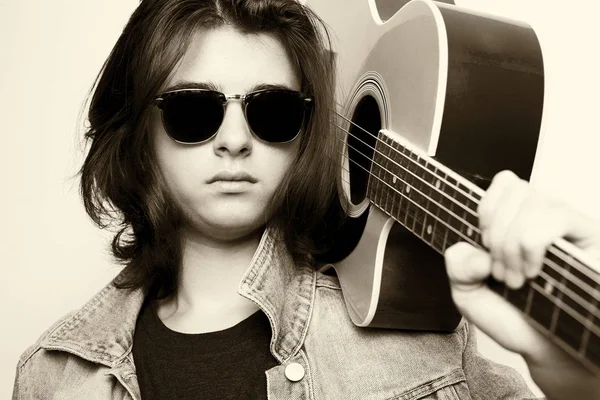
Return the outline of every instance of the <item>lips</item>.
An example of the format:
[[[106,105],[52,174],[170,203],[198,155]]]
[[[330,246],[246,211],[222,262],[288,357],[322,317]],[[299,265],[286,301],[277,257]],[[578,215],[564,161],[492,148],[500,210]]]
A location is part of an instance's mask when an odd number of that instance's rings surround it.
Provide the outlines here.
[[[220,181],[239,182],[245,182],[256,183],[258,180],[251,175],[245,172],[241,171],[236,172],[226,171],[222,171],[217,174],[208,180],[207,181],[208,184]]]

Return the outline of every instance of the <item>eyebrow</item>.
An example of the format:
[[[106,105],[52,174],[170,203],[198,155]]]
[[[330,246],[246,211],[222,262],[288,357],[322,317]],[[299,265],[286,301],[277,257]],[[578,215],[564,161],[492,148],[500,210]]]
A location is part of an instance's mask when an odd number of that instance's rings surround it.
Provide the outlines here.
[[[210,81],[205,82],[201,82],[191,81],[183,80],[185,81],[178,81],[174,84],[167,87],[164,91],[165,92],[188,89],[203,89],[217,91],[222,92],[220,86]],[[252,92],[258,90],[269,90],[277,89],[294,90],[290,86],[282,84],[274,84],[260,83],[252,86],[248,92]]]
[[[182,81],[178,81],[174,84],[167,87],[164,92],[187,89],[205,89],[209,90],[220,91],[219,86],[210,81],[206,82],[201,82],[189,81],[186,80]]]

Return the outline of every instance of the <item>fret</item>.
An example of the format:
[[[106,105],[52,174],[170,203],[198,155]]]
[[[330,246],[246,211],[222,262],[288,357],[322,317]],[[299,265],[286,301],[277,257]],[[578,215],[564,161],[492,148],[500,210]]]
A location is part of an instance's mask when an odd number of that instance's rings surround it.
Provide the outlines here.
[[[375,172],[374,175],[376,178],[373,185],[373,195],[369,196],[374,203],[379,206],[383,199],[383,191],[385,188],[383,170],[381,166],[382,158],[383,158],[381,154],[383,145],[381,141],[377,140],[376,142],[372,168]]]
[[[596,297],[592,304],[591,310],[586,319],[588,325],[585,329],[580,352],[582,354],[597,366],[600,367],[600,336],[589,329],[593,326],[600,327],[600,318],[594,315],[594,312],[600,312],[599,306],[600,302]],[[600,282],[595,281],[591,286],[593,292],[600,293]],[[587,277],[586,278],[591,281],[591,278]],[[582,276],[585,275],[581,273]]]
[[[375,146],[371,168],[371,173],[374,178],[372,183],[368,186],[367,197],[375,204],[381,208],[381,205],[389,193],[386,189],[387,189],[385,172],[383,166],[383,162],[385,159],[384,155],[386,146],[384,140],[377,140]]]
[[[421,197],[420,193],[416,190],[414,186],[409,190],[409,197],[413,204],[412,210],[413,208],[413,218],[411,228],[412,231],[416,233],[418,232],[422,225],[422,211],[419,206],[421,203]],[[414,184],[414,174],[413,176],[413,186]]]
[[[395,217],[394,209],[395,205],[399,202],[401,197],[397,192],[397,175],[395,171],[395,164],[391,158],[394,153],[392,145],[393,145],[393,141],[389,143],[388,154],[389,159],[386,159],[386,168],[390,176],[388,182],[391,187],[391,191],[392,195],[389,204],[386,204],[386,208],[391,216]]]
[[[553,311],[552,319],[550,328],[550,332],[557,336],[557,325],[559,318],[561,314],[561,309],[559,305],[563,302],[564,297],[564,292],[565,276],[558,271],[553,269],[549,268],[555,273],[559,275],[559,276],[555,283],[557,290],[555,307]],[[565,312],[563,318],[572,318],[569,314]],[[564,323],[560,330],[562,331],[566,329],[567,323]],[[578,349],[578,345],[574,347]],[[568,323],[572,323],[569,320]],[[577,322],[576,320],[572,322]]]
[[[431,196],[435,203],[434,211],[433,226],[431,235],[432,239],[431,243],[435,250],[441,253],[444,251],[444,247],[443,238],[445,234],[445,230],[439,233],[438,224],[441,225],[439,221],[440,206],[439,205],[439,199],[441,195],[439,191],[439,183],[438,183],[436,187],[436,182],[440,182],[439,178],[437,176],[437,168],[428,163],[428,169],[431,175],[434,188],[431,192]]]
[[[402,181],[400,173],[401,168],[396,161],[392,165],[392,170],[395,176],[397,177],[394,183],[394,187],[397,192],[401,192],[396,194],[396,200],[392,206],[392,215],[399,219],[400,219],[399,214],[400,209],[402,209],[403,205],[403,201],[404,197],[401,195],[402,187]],[[394,153],[398,154],[400,153],[399,146],[397,142],[393,142],[393,148],[397,151]]]
[[[447,183],[441,181],[440,185],[442,192],[446,194],[447,195],[442,195],[440,198],[440,205],[444,210],[449,211],[450,211],[452,204],[451,196],[449,187]],[[448,220],[444,220],[444,222],[449,222]]]
[[[525,314],[530,316],[531,308],[533,299],[533,295],[534,291],[533,287],[531,284],[527,284],[528,290],[528,294],[527,298],[526,305],[525,309],[523,310]]]
[[[420,175],[423,180],[422,191],[424,195],[424,208],[429,211],[425,215],[423,221],[423,229],[422,236],[427,243],[431,245],[433,242],[432,234],[433,230],[433,219],[432,215],[434,212],[435,204],[431,200],[431,195],[432,189],[429,181],[431,180],[430,176],[431,176],[427,168],[428,164],[426,160],[422,159],[421,167],[422,166]]]
[[[449,230],[448,228],[444,226],[444,231],[441,249],[441,253],[445,252],[445,250],[451,245],[448,245],[448,240]]]
[[[585,357],[597,366],[600,366],[600,336],[594,332],[590,332],[590,334],[586,344],[586,348]],[[596,318],[594,322],[596,326],[600,326],[600,319]]]
[[[584,350],[585,357],[592,362],[597,366],[600,367],[600,335],[592,331],[588,328],[586,331],[586,340]],[[590,326],[600,327],[600,319],[598,316],[594,316],[587,319],[591,322]],[[593,287],[597,292],[600,291],[600,283],[596,283]],[[596,301],[594,309],[598,312],[598,301]]]
[[[415,203],[414,198],[417,193],[415,189],[415,172],[417,168],[415,164],[416,155],[409,150],[407,150],[408,152],[407,168],[408,170],[405,181],[410,185],[406,187],[406,191],[410,206],[410,223],[406,226],[413,232],[415,232],[415,225],[418,219],[418,208]]]
[[[436,203],[436,207],[440,207],[442,204],[442,198],[443,196],[441,188],[442,182],[441,180],[434,171],[430,176],[430,181],[431,185],[430,190],[430,197],[432,201]]]
[[[414,169],[413,174],[413,185],[415,189],[419,192],[423,192],[423,189],[426,184],[424,184],[422,179],[423,171],[423,160],[424,159],[420,158],[417,154],[415,162],[410,165],[412,165]]]
[[[393,206],[399,201],[399,196],[396,190],[396,184],[397,180],[396,176],[394,172],[394,163],[392,158],[395,153],[392,146],[394,140],[388,139],[387,156],[385,164],[388,172],[389,177],[388,181],[390,188],[391,195],[387,204],[386,202],[386,208],[393,217],[392,210]]]
[[[462,240],[462,238],[454,231],[450,229],[447,229],[447,233],[445,241],[446,243],[446,248],[450,247],[455,244]]]
[[[405,148],[403,146],[401,151],[403,155],[400,159],[400,165],[401,167],[399,172],[402,183],[401,192],[404,199],[404,206],[402,210],[401,218],[398,220],[407,226],[408,221],[410,213],[410,207],[411,203],[407,197],[406,198],[407,194],[406,190],[409,189],[407,182],[407,177],[408,173],[407,170],[408,160],[407,158],[408,150]]]
[[[415,209],[412,230],[416,235],[422,238],[422,233],[424,225],[423,218],[424,220],[424,216],[426,213],[418,206],[414,206],[414,211]]]
[[[398,156],[395,161],[396,161],[396,166],[395,164],[397,180],[395,187],[398,192],[401,199],[401,206],[398,207],[397,213],[397,220],[403,223],[406,218],[406,208],[407,202],[405,198],[404,188],[405,186],[405,172],[403,166],[404,158],[403,154],[404,150],[404,147],[396,144],[396,148],[398,152]]]
[[[383,181],[383,193],[384,197],[380,203],[381,207],[384,211],[388,212],[388,205],[390,201],[390,197],[393,197],[394,194],[391,186],[392,178],[388,168],[389,163],[390,149],[387,143],[389,140],[388,138],[382,135],[383,138],[381,147],[382,147],[381,165],[383,170],[383,176],[385,177]]]
[[[410,229],[412,222],[413,214],[412,216],[414,206],[410,200],[410,196],[409,196],[411,188],[410,181],[410,169],[409,167],[411,163],[410,160],[410,156],[411,152],[404,147],[402,152],[404,156],[402,160],[403,172],[403,177],[404,187],[403,193],[405,197],[406,203],[405,210],[406,208],[406,214],[404,219],[404,223],[407,229]]]
[[[504,293],[504,298],[520,310],[524,312],[531,306],[530,301],[531,293],[532,289],[530,285],[526,284],[520,288],[516,290],[506,290]]]
[[[534,291],[531,301],[530,313],[529,314],[536,322],[544,328],[550,330],[552,323],[552,317],[556,306],[550,298],[555,298],[554,293],[557,291],[553,284],[547,283],[545,279],[538,275],[533,281],[539,289]]]
[[[448,212],[445,208],[438,208],[438,217],[441,226],[444,230],[444,236],[442,248],[442,252],[444,251],[454,243],[450,242],[449,234],[457,235],[450,226],[449,222],[451,218],[450,214]]]
[[[595,282],[581,272],[573,268],[568,257],[566,261],[549,252],[547,256],[549,264],[562,269],[564,275],[561,279],[561,288],[565,293],[561,298],[563,303],[584,319],[588,319],[594,299],[593,295],[574,282],[576,280],[592,287]],[[568,313],[563,312],[559,314],[557,322],[556,336],[571,346],[574,350],[579,350],[582,346],[584,332],[587,330],[587,327]]]
[[[437,195],[434,197],[438,204],[436,208],[436,214],[438,227],[437,231],[442,230],[441,234],[438,235],[442,237],[441,242],[441,246],[437,250],[443,253],[447,248],[447,242],[448,228],[446,225],[442,214],[444,213],[443,209],[446,197],[442,194],[444,191],[446,185],[444,181],[446,178],[446,174],[442,171],[436,171],[436,180],[434,184],[437,190]]]

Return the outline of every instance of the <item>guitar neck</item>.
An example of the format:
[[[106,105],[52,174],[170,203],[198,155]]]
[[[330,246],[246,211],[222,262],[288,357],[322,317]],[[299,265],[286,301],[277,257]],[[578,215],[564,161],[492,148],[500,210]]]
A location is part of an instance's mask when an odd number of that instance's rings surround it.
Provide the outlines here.
[[[441,254],[449,247],[461,240],[482,248],[481,235],[478,226],[477,208],[483,195],[483,190],[421,152],[381,131],[377,141],[366,194],[374,204]],[[524,313],[531,323],[573,356],[598,373],[600,372],[600,279],[598,273],[590,268],[583,254],[569,247],[553,244],[546,253],[542,270],[538,277],[528,282],[519,290],[510,290],[503,284],[490,279],[489,286]]]

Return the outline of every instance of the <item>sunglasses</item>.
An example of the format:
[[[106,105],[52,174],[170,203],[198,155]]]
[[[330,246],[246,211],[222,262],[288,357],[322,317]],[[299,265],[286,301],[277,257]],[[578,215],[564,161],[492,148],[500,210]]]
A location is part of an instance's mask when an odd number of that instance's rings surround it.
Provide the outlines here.
[[[165,131],[174,141],[185,144],[197,144],[207,141],[216,135],[223,121],[227,102],[233,99],[242,101],[244,115],[251,132],[262,141],[274,143],[284,143],[292,141],[298,136],[309,117],[312,106],[313,98],[296,91],[284,89],[268,89],[254,91],[243,95],[239,94],[226,95],[220,92],[206,89],[182,89],[163,93],[155,99],[154,105],[162,111],[162,120]]]

